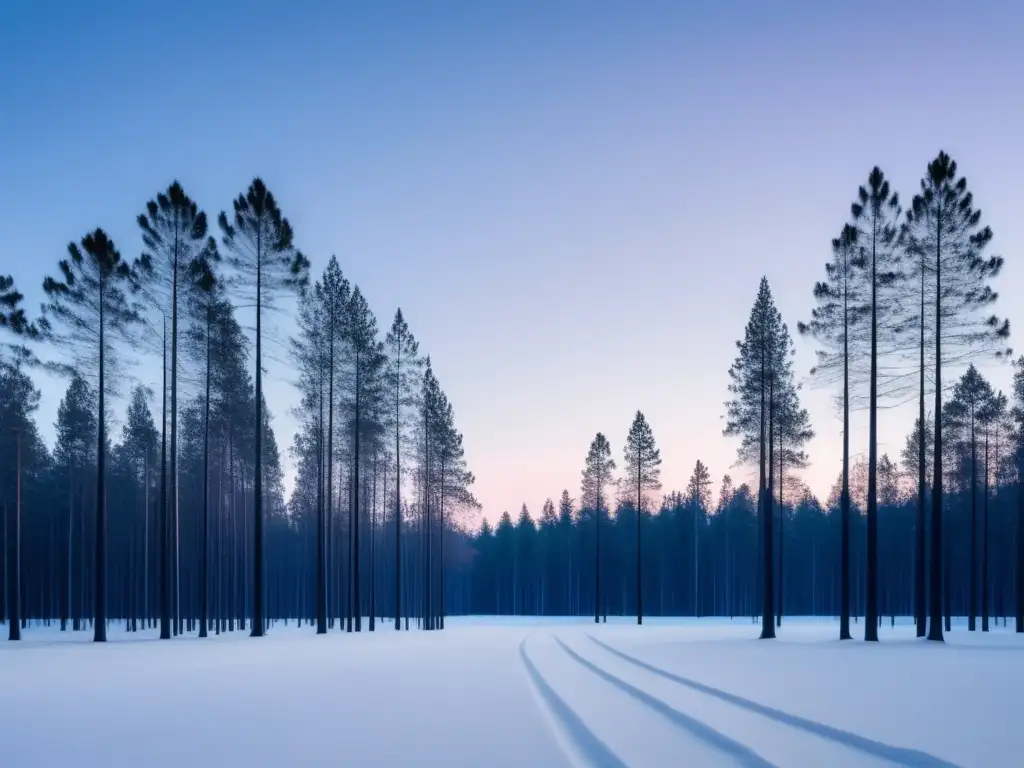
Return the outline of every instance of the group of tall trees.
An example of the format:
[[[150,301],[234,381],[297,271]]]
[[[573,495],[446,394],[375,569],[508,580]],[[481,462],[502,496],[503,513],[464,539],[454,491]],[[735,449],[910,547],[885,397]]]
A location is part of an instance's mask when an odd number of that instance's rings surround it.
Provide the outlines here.
[[[444,538],[464,512],[479,506],[469,489],[474,480],[465,463],[462,434],[456,430],[453,407],[399,309],[384,339],[380,340],[376,320],[358,286],[351,286],[333,256],[300,310],[300,332],[292,347],[300,372],[302,429],[296,437],[295,452],[301,462],[290,509],[294,520],[308,520],[315,571],[315,612],[318,634],[328,631],[336,617],[344,617],[347,631],[360,630],[365,605],[370,629],[374,629],[379,607],[387,605],[396,629],[412,615],[422,618],[427,629],[444,627]],[[386,571],[392,588],[378,594],[378,577]],[[366,526],[368,547],[360,536]],[[414,546],[402,544],[413,535]],[[369,603],[360,602],[365,591]],[[411,570],[415,578],[402,577]]]
[[[990,281],[1002,270],[1003,257],[986,254],[992,237],[955,162],[943,151],[930,163],[908,210],[904,214],[898,196],[878,166],[872,169],[850,208],[850,217],[833,243],[833,258],[826,265],[826,278],[813,288],[818,305],[810,322],[800,324],[800,330],[824,344],[814,373],[827,381],[842,380],[839,404],[843,414],[843,481],[840,499],[841,638],[849,638],[850,466],[849,443],[851,402],[866,395],[869,427],[868,440],[865,571],[865,640],[877,641],[879,520],[878,505],[878,412],[881,402],[906,395],[909,380],[918,380],[917,517],[915,523],[915,620],[919,637],[926,633],[931,640],[943,640],[943,589],[949,573],[942,564],[949,548],[943,544],[944,509],[951,505],[943,483],[945,464],[957,446],[944,447],[943,425],[967,408],[971,415],[972,442],[976,412],[988,413],[997,396],[988,396],[987,405],[963,403],[967,392],[980,392],[980,376],[972,365],[944,407],[943,367],[962,365],[976,355],[1008,356],[1009,322],[989,312],[997,297]],[[978,589],[975,568],[977,542],[972,515],[969,623],[973,630]],[[929,383],[934,397],[931,476],[926,480],[926,402]],[[931,565],[926,600],[925,560]],[[972,487],[977,482],[977,462],[973,462]],[[930,495],[931,515],[926,519],[925,509]]]
[[[864,639],[877,640],[882,615],[913,614],[919,635],[941,641],[953,614],[967,614],[969,628],[1012,613],[1024,632],[1024,356],[1009,397],[993,388],[975,363],[1008,357],[1009,323],[990,312],[1003,259],[987,252],[993,236],[952,158],[939,152],[906,210],[879,167],[858,188],[814,294],[816,306],[797,330],[820,344],[811,380],[834,388],[842,422],[841,470],[831,497],[821,504],[798,478],[813,431],[801,398],[793,338],[763,277],[731,367],[723,433],[738,440],[737,463],[756,470],[757,488],[725,479],[713,505],[710,470],[698,460],[685,492],[672,491],[656,501],[662,461],[650,424],[638,410],[623,445],[621,475],[608,438],[598,432],[585,458],[579,497],[548,500],[536,522],[527,510],[471,530],[469,513],[479,509],[452,405],[399,309],[384,334],[365,297],[332,256],[316,278],[274,196],[258,178],[217,219],[220,239],[211,234],[206,216],[176,181],[147,204],[137,219],[143,245],[137,258],[125,258],[102,228],[86,234],[42,283],[46,298],[41,316],[30,319],[11,277],[0,276],[0,496],[4,517],[2,613],[15,640],[29,617],[92,630],[102,642],[109,618],[160,626],[161,637],[245,628],[262,636],[269,620],[299,618],[325,633],[336,625],[354,632],[390,616],[395,627],[441,628],[451,612],[609,614],[716,614],[761,616],[761,637],[772,638],[785,613],[838,614],[840,638],[851,637],[851,621],[863,615]],[[288,296],[299,296],[296,330],[285,347],[300,395],[292,453],[298,470],[287,502],[280,456],[262,386],[273,311]],[[916,397],[919,415],[897,464],[878,451],[879,410]],[[43,444],[34,419],[40,396],[30,375],[37,369],[68,377],[52,450]],[[160,392],[133,380],[128,369],[141,354],[162,360]],[[851,424],[867,411],[867,458],[851,455]],[[120,435],[112,435],[115,403],[126,402]]]
[[[643,512],[650,502],[644,492],[659,490],[661,457],[651,428],[642,412],[637,411],[626,439],[624,455],[624,474],[617,482],[620,497],[628,500],[635,513],[635,569],[634,604],[638,625],[643,623],[643,589],[642,526]],[[581,498],[585,509],[589,510],[594,522],[594,607],[595,623],[607,617],[607,608],[601,589],[602,564],[601,519],[607,516],[607,509],[611,506],[608,491],[614,482],[615,461],[612,457],[610,443],[602,433],[597,433],[590,446],[582,475]],[[562,495],[562,514],[567,516],[564,523],[572,524],[572,510],[568,490]],[[550,501],[545,507],[547,520],[554,519],[554,506]],[[529,517],[524,504],[520,525],[525,525]],[[501,524],[510,523],[506,512]]]
[[[294,245],[292,228],[268,188],[257,178],[218,219],[220,241],[210,233],[206,215],[176,181],[147,204],[137,219],[142,247],[134,260],[124,257],[105,231],[98,228],[72,244],[42,287],[47,298],[40,317],[31,322],[10,276],[0,276],[0,451],[4,452],[0,503],[4,509],[3,612],[15,640],[28,619],[60,620],[61,629],[91,626],[95,641],[105,641],[108,619],[124,619],[129,630],[159,622],[162,639],[198,628],[199,636],[248,626],[253,637],[264,634],[269,618],[316,618],[319,632],[344,615],[350,632],[386,604],[392,617],[413,615],[429,628],[443,627],[444,534],[464,510],[477,507],[452,406],[420,352],[400,310],[384,340],[367,301],[331,258],[322,278],[310,286],[310,263]],[[281,459],[262,388],[268,341],[278,342],[267,317],[287,295],[301,296],[298,331],[291,341],[291,360],[303,398],[298,410],[304,424],[292,447],[300,470],[292,498],[286,503]],[[37,369],[68,378],[58,412],[53,450],[41,442],[33,415],[40,396],[31,374]],[[145,356],[161,360],[160,400],[128,370]],[[384,568],[385,520],[395,538],[387,554],[414,564],[415,580]],[[377,599],[376,582],[393,578],[392,601]],[[120,435],[111,435],[117,402],[126,402]],[[402,479],[411,479],[415,494],[404,493]]]
[[[776,620],[774,582],[775,564],[774,501],[777,487],[784,488],[784,471],[807,462],[802,447],[813,436],[806,411],[800,407],[793,369],[793,341],[772,298],[767,279],[762,279],[743,339],[737,343],[738,354],[729,371],[730,380],[725,435],[740,437],[739,455],[742,462],[755,463],[758,469],[757,499],[763,562],[762,593],[762,637],[774,637]]]

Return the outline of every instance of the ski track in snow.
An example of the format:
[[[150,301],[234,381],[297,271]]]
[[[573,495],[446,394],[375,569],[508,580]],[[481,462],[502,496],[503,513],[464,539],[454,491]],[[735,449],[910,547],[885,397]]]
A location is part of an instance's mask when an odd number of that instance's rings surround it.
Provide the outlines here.
[[[615,648],[587,633],[587,637],[598,646],[629,663],[688,688],[724,701],[772,720],[815,735],[854,750],[866,753],[906,768],[959,768],[956,764],[918,750],[888,745],[847,731],[810,720],[776,709],[673,673],[638,659]],[[580,659],[559,640],[558,641],[567,651],[579,660]]]
[[[572,706],[543,674],[527,653],[527,638],[520,644],[519,655],[541,703],[551,714],[550,720],[566,751],[583,763],[596,766],[615,766],[648,764],[629,750],[612,749],[602,737],[617,735],[621,738],[623,729],[636,729],[652,717],[665,720],[678,731],[722,756],[726,761],[744,768],[775,768],[775,764],[754,749],[689,714],[703,709],[699,703],[688,703],[680,708],[680,702],[674,701],[675,706],[652,694],[650,684],[631,676],[626,679],[613,673],[599,660],[584,657],[554,632],[544,634],[556,643],[575,665],[625,695],[624,699],[609,698],[607,704],[614,717],[597,722]],[[831,747],[841,765],[866,759],[909,768],[960,768],[957,764],[920,750],[896,746],[787,712],[668,671],[622,651],[586,632],[585,635],[596,647],[623,662],[699,695],[738,709],[747,717],[761,717],[786,730],[792,729]],[[622,709],[627,700],[639,705],[639,710]],[[568,686],[563,682],[558,687],[569,693]],[[639,719],[628,717],[639,713]],[[849,758],[840,757],[845,751]]]
[[[620,678],[613,675],[592,662],[579,655],[555,635],[554,640],[577,663],[642,704],[649,711],[659,714],[678,728],[690,734],[733,759],[737,765],[747,768],[776,768],[773,764],[763,758],[747,746],[735,740],[682,712]]]
[[[531,660],[525,650],[527,638],[519,645],[519,656],[540,698],[550,711],[554,721],[553,725],[560,736],[565,739],[571,751],[578,753],[578,757],[588,765],[612,768],[626,767],[626,763],[619,759],[585,724],[582,719],[554,690],[543,677]]]

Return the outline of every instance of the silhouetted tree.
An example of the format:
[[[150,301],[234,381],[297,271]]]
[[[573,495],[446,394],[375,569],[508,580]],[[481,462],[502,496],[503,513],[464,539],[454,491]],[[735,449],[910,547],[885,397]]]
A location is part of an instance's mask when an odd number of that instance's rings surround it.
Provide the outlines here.
[[[990,545],[990,507],[991,493],[990,480],[994,477],[997,492],[999,483],[1000,436],[1006,432],[1008,413],[1008,401],[1004,393],[990,391],[989,396],[977,416],[983,432],[984,444],[983,475],[984,479],[982,516],[983,526],[981,535],[982,543],[981,605],[982,631],[989,632],[990,602],[990,569],[989,565]]]
[[[58,406],[54,455],[55,464],[65,472],[67,483],[67,547],[66,574],[62,604],[61,629],[66,629],[67,620],[71,619],[73,631],[78,631],[82,612],[74,609],[74,590],[75,496],[77,491],[79,501],[78,508],[80,551],[84,553],[85,478],[90,471],[95,471],[96,445],[94,438],[97,429],[95,392],[80,374],[74,373],[64,396]]]
[[[207,253],[199,256],[190,263],[188,273],[188,306],[191,322],[188,338],[188,350],[193,358],[203,366],[203,446],[202,450],[203,498],[200,580],[201,585],[199,637],[206,637],[209,620],[209,607],[208,592],[209,572],[210,438],[211,399],[213,392],[214,360],[219,351],[215,349],[216,327],[218,316],[222,319],[234,311],[224,296],[215,274],[213,265],[219,258],[212,243]]]
[[[637,411],[627,437],[624,449],[624,483],[630,492],[635,491],[637,523],[636,532],[636,589],[637,623],[642,624],[643,613],[642,566],[642,537],[641,522],[643,515],[643,492],[661,489],[660,479],[661,452],[656,447],[653,433],[642,412]]]
[[[137,490],[134,517],[142,516],[142,583],[141,588],[142,606],[135,605],[135,614],[141,614],[145,621],[150,618],[148,597],[149,593],[149,508],[152,467],[157,448],[157,431],[148,402],[149,393],[143,386],[135,386],[132,391],[122,432],[121,452],[127,471],[133,479]],[[138,535],[133,535],[132,539],[138,539]]]
[[[475,481],[473,474],[467,468],[463,443],[463,436],[455,427],[453,407],[444,392],[440,390],[432,430],[434,434],[432,441],[438,474],[437,486],[439,530],[439,604],[437,612],[440,628],[444,629],[446,584],[445,535],[446,527],[445,510],[457,507],[479,508],[479,504],[468,489]]]
[[[335,382],[343,363],[351,364],[348,358],[350,343],[348,335],[349,315],[352,308],[351,300],[352,292],[350,283],[343,275],[336,257],[332,255],[319,286],[317,297],[319,308],[322,312],[323,334],[325,346],[325,363],[327,374],[327,408],[326,471],[326,540],[330,543],[334,506],[335,452],[334,448],[336,399]],[[351,534],[351,516],[349,529]],[[330,623],[333,627],[333,617]]]
[[[574,545],[574,526],[576,521],[575,517],[574,502],[567,489],[563,489],[559,502],[558,511],[557,533],[556,537],[558,553],[553,559],[557,562],[561,560],[562,568],[559,569],[560,580],[564,582],[564,613],[571,615],[576,613],[574,605],[573,576],[575,569],[578,565],[578,558],[577,551]],[[560,556],[564,553],[564,559]]]
[[[383,393],[382,375],[386,359],[382,344],[377,338],[378,329],[376,319],[357,285],[352,291],[346,316],[346,338],[350,347],[351,407],[351,421],[353,426],[352,483],[352,505],[350,511],[350,529],[352,537],[352,554],[351,571],[353,575],[352,592],[355,604],[355,631],[361,631],[360,546],[360,527],[359,523],[361,452],[367,429],[377,423],[372,417],[379,412],[379,402]]]
[[[776,431],[778,474],[779,532],[778,577],[777,584],[776,626],[781,626],[784,601],[784,547],[785,537],[784,526],[786,518],[785,495],[785,472],[787,468],[791,470],[804,469],[809,463],[804,447],[814,435],[807,410],[800,406],[798,388],[790,384],[781,392],[774,419]]]
[[[314,462],[316,483],[315,496],[315,545],[316,549],[315,592],[315,611],[318,635],[328,631],[327,602],[327,536],[325,512],[325,444],[333,434],[333,423],[330,423],[331,435],[325,435],[325,385],[327,390],[328,418],[333,416],[333,368],[331,364],[334,324],[330,322],[330,313],[323,283],[317,280],[299,307],[298,317],[299,333],[292,341],[293,357],[298,368],[302,400],[299,411],[306,420],[304,424],[305,433],[298,433],[293,451],[297,453],[300,463],[300,472],[308,472],[310,460]],[[292,504],[298,503],[299,497],[293,493]],[[315,436],[310,440],[308,432],[314,432]]]
[[[16,363],[0,362],[0,449],[14,448],[0,451],[3,460],[0,467],[4,480],[8,480],[8,473],[13,476],[13,482],[0,487],[0,501],[4,509],[4,577],[7,588],[8,639],[15,642],[21,640],[21,627],[24,617],[22,602],[22,502],[23,472],[26,464],[40,464],[39,453],[43,451],[32,415],[39,407],[40,393],[21,367],[20,360]],[[13,526],[8,525],[8,505],[13,508]],[[7,537],[8,527],[13,527],[10,542]],[[13,485],[13,498],[9,497],[7,491]]]
[[[181,303],[186,294],[185,283],[193,260],[208,254],[211,262],[216,252],[214,240],[208,236],[207,217],[187,195],[178,181],[174,181],[169,187],[147,203],[145,212],[136,217],[146,250],[136,262],[136,272],[147,284],[146,289],[155,307],[171,321],[169,342],[170,356],[170,471],[169,486],[161,488],[161,497],[172,510],[175,536],[169,541],[170,525],[168,519],[161,522],[161,546],[168,552],[173,550],[174,574],[174,634],[180,634],[179,586],[180,582],[178,543],[180,525],[178,495],[178,342]],[[171,589],[166,572],[161,580],[161,589]],[[162,626],[161,637],[169,637]],[[167,483],[167,477],[162,475],[162,484]],[[161,616],[161,622],[167,621],[169,617]]]
[[[593,511],[595,528],[595,623],[599,623],[603,606],[601,587],[601,528],[600,521],[606,501],[605,489],[612,481],[612,473],[615,469],[615,463],[611,456],[611,449],[607,438],[601,433],[597,433],[590,446],[582,475],[580,504],[582,509],[589,509]]]
[[[812,310],[811,322],[798,324],[799,333],[811,336],[825,345],[827,349],[818,351],[818,363],[811,371],[822,380],[832,382],[840,373],[842,384],[841,406],[843,415],[843,475],[841,501],[840,585],[840,639],[850,639],[850,541],[849,442],[850,368],[851,354],[857,351],[854,333],[864,318],[863,295],[857,273],[858,265],[858,232],[852,225],[846,225],[840,236],[832,241],[833,260],[826,264],[826,280],[815,284],[814,295],[819,305]]]
[[[788,335],[775,304],[766,278],[762,278],[757,296],[745,329],[744,339],[737,342],[738,356],[729,370],[731,399],[726,402],[726,426],[723,434],[742,438],[739,453],[741,460],[756,451],[759,469],[758,513],[762,530],[762,638],[769,639],[775,637],[774,626],[772,496],[768,475],[772,462],[769,452],[773,427],[771,422],[775,379],[779,378],[781,393],[785,384],[785,358],[789,350]]]
[[[942,365],[978,347],[992,349],[1001,357],[1005,352],[1004,343],[1009,335],[1009,322],[983,313],[998,297],[989,284],[1002,268],[1003,257],[983,255],[992,238],[991,228],[981,226],[981,211],[974,208],[973,195],[968,191],[966,178],[957,176],[957,164],[943,151],[928,166],[926,174],[907,214],[908,248],[923,275],[930,277],[934,306],[932,318],[935,343],[935,423],[931,534],[930,615],[928,639],[942,641],[942,608],[939,596],[942,590],[942,505],[943,501],[942,462]]]
[[[385,376],[388,417],[391,427],[394,431],[395,483],[395,630],[401,629],[400,618],[402,614],[402,517],[401,513],[402,497],[402,447],[407,438],[408,414],[415,407],[423,361],[419,356],[418,345],[399,307],[385,341],[388,356]]]
[[[59,262],[60,278],[47,277],[42,284],[48,299],[45,310],[62,329],[56,337],[78,368],[93,370],[96,376],[98,397],[97,412],[98,429],[96,477],[94,641],[106,641],[106,457],[107,449],[106,422],[106,394],[111,384],[106,367],[114,367],[116,359],[113,354],[118,341],[130,343],[134,326],[142,319],[137,308],[130,303],[126,290],[138,289],[137,277],[101,228],[83,237],[80,247],[74,243],[68,245],[69,256]]]
[[[852,213],[862,254],[856,263],[861,269],[861,277],[865,284],[863,292],[870,318],[869,427],[867,509],[865,641],[878,641],[878,557],[877,478],[878,445],[877,430],[878,388],[878,337],[880,310],[897,306],[893,292],[900,274],[898,270],[900,209],[898,195],[892,191],[881,170],[877,166],[870,172],[866,186],[859,187],[857,199],[852,205]]]
[[[709,470],[699,458],[688,482],[686,493],[687,501],[692,510],[693,550],[693,606],[694,616],[700,616],[699,595],[699,553],[700,531],[704,523],[704,519],[711,507],[711,478]]]
[[[281,212],[275,199],[261,179],[255,178],[246,193],[235,200],[232,220],[222,211],[218,219],[227,253],[227,265],[234,270],[233,284],[243,291],[245,305],[255,308],[255,417],[253,422],[255,433],[253,599],[252,636],[259,637],[265,633],[264,600],[263,466],[262,436],[263,408],[262,368],[263,311],[272,307],[276,298],[285,290],[304,290],[308,277],[309,262],[294,246],[291,225]]]
[[[28,424],[25,414],[14,415],[13,408],[29,407],[33,399],[29,398],[19,401],[12,399],[7,407],[13,409],[5,423],[14,433],[16,445],[16,476],[15,481],[16,491],[13,544],[15,550],[14,565],[7,572],[13,572],[13,576],[9,576],[9,640],[15,641],[20,640],[20,616],[21,482],[22,435]],[[0,275],[0,329],[16,337],[38,337],[38,328],[28,321],[21,305],[24,296],[15,289],[13,280],[10,276]],[[0,375],[10,380],[5,382],[4,394],[12,398],[17,397],[16,391],[20,389],[22,394],[29,392],[35,393],[33,411],[38,405],[38,391],[30,386],[28,390],[14,385],[29,381],[18,368],[0,357]],[[24,345],[5,342],[8,351],[13,352],[18,362],[33,359]],[[5,519],[4,523],[5,541],[7,528]],[[5,558],[10,554],[5,550]]]
[[[947,429],[950,433],[950,446],[955,454],[962,454],[968,465],[970,493],[970,562],[968,613],[968,629],[973,632],[976,628],[976,618],[978,610],[978,480],[979,470],[978,443],[979,433],[984,423],[986,410],[995,394],[974,366],[970,365],[964,375],[956,384],[951,398],[945,405]]]

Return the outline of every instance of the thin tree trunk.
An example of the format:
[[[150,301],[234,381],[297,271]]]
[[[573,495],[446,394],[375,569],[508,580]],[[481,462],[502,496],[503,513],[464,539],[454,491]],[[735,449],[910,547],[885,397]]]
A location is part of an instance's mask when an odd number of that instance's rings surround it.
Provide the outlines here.
[[[444,509],[445,470],[447,457],[443,455],[441,459],[440,483],[438,508],[439,524],[439,549],[438,564],[439,577],[438,600],[438,619],[437,628],[444,629],[444,618],[446,609],[445,594],[445,571],[444,542],[445,538]]]
[[[636,537],[636,592],[637,614],[637,624],[641,626],[643,615],[642,592],[642,560],[641,553],[642,539],[641,535],[642,501],[642,488],[641,484],[642,474],[642,467],[638,456],[637,487],[637,505],[636,512],[637,516]]]
[[[317,500],[316,561],[316,606],[317,634],[326,634],[327,630],[326,569],[326,541],[324,495],[323,406],[323,371],[321,362],[319,384],[317,452]],[[333,405],[329,402],[329,409]]]
[[[181,634],[180,579],[180,529],[178,487],[177,410],[177,361],[178,315],[177,295],[178,287],[178,236],[176,230],[172,269],[172,296],[171,300],[172,316],[171,343],[171,427],[170,466],[170,487],[171,495],[170,504],[173,515],[174,529],[174,588],[173,631],[175,635]]]
[[[431,524],[429,484],[430,470],[430,443],[429,434],[430,424],[425,412],[424,417],[424,452],[423,495],[425,515],[423,530],[424,534],[423,548],[424,552],[424,569],[423,620],[426,631],[432,630],[431,616],[432,592]],[[512,600],[515,601],[515,594]]]
[[[876,268],[876,246],[874,235],[872,239],[871,272],[871,335],[870,368],[869,436],[867,520],[866,567],[865,641],[878,641],[878,599],[877,569],[878,565],[877,542],[878,533],[877,486],[877,291]]]
[[[369,553],[370,584],[369,607],[369,631],[375,631],[376,600],[375,585],[376,581],[375,556],[375,517],[377,498],[377,489],[378,457],[379,449],[375,449],[373,461],[372,490],[372,498],[370,506]]]
[[[925,493],[926,479],[925,460],[925,328],[925,299],[924,286],[925,274],[922,255],[920,297],[920,353],[919,384],[918,485],[915,561],[915,613],[917,637],[924,637],[926,632],[926,579],[925,556],[926,540]]]
[[[66,631],[67,621],[71,618],[72,610],[71,604],[73,592],[73,516],[74,499],[73,488],[74,467],[73,463],[69,462],[68,469],[68,536],[67,559],[67,577],[65,583],[66,590],[63,609],[63,615],[61,619],[61,631]],[[73,626],[73,630],[78,628]]]
[[[983,552],[982,556],[981,601],[982,631],[989,632],[989,437],[987,428],[985,432],[984,457],[984,469],[985,473],[984,492],[982,544]]]
[[[104,294],[104,278],[102,267],[99,271],[99,318],[98,322],[99,344],[98,369],[98,430],[97,453],[96,519],[94,622],[94,642],[106,642],[106,487],[105,482],[106,452],[105,385]]]
[[[970,543],[971,548],[969,561],[970,571],[968,582],[969,593],[968,606],[969,613],[968,620],[968,631],[976,631],[977,600],[978,592],[977,573],[978,569],[977,558],[977,460],[974,404],[971,408],[971,520]]]
[[[1017,511],[1016,518],[1016,579],[1015,602],[1015,633],[1024,633],[1024,458],[1018,458],[1018,480],[1016,492]]]
[[[199,637],[203,638],[207,637],[209,615],[208,594],[209,518],[209,432],[211,381],[211,346],[210,342],[211,324],[211,310],[207,307],[206,328],[206,380],[204,410],[203,475],[203,519],[201,565],[201,599]]]
[[[328,317],[329,325],[328,390],[328,419],[326,471],[327,475],[327,489],[326,493],[327,505],[326,510],[328,539],[330,534],[333,508],[333,499],[334,491],[333,487],[334,465],[333,440],[334,435],[333,416],[335,403],[334,396],[334,377],[335,369],[334,346],[334,336],[336,323],[334,303],[332,298],[331,311]]]
[[[401,349],[399,349],[396,359],[395,421],[396,471],[395,522],[395,628],[398,632],[401,628],[402,588],[402,566],[401,529],[402,525],[401,502],[401,395],[402,388],[401,359]]]
[[[352,517],[351,525],[353,526],[352,541],[352,594],[353,608],[355,615],[355,631],[361,631],[361,604],[360,581],[359,552],[360,548],[359,535],[360,448],[361,438],[361,392],[360,371],[357,369],[355,385],[355,437],[353,471],[354,471],[353,486]],[[362,361],[357,358],[356,365],[360,366]]]
[[[14,551],[13,564],[8,568],[10,596],[8,602],[9,641],[19,641],[21,637],[21,544],[21,459],[22,435],[20,427],[15,429],[16,445],[16,496],[14,522]],[[9,552],[6,539],[6,506],[5,509],[5,563]],[[14,575],[9,575],[12,570]]]
[[[695,503],[693,512],[694,526],[694,582],[693,586],[694,616],[697,617],[700,615],[699,602],[699,522],[698,517],[701,511],[699,505]]]
[[[600,521],[601,495],[599,490],[596,496],[596,508],[594,512],[595,518],[595,623],[600,623],[601,597],[601,571],[600,567],[601,563],[600,554],[601,550]],[[1022,508],[1024,508],[1024,501],[1022,501]],[[1024,556],[1021,561],[1024,562]]]
[[[769,436],[766,432],[766,396],[767,378],[766,359],[768,342],[762,322],[761,353],[761,385],[759,481],[759,511],[761,518],[761,527],[763,539],[762,556],[762,622],[761,639],[770,639],[775,637],[773,620],[771,568],[772,564],[771,551],[771,501],[769,494],[766,466]]]
[[[765,544],[763,577],[765,582],[764,589],[767,601],[764,607],[764,612],[772,637],[774,637],[775,611],[774,602],[774,574],[775,568],[774,553],[774,508],[775,496],[774,491],[775,463],[774,459],[775,441],[775,432],[774,369],[769,374],[768,429],[767,433],[768,445],[767,466],[768,470],[766,504],[767,513],[766,528],[767,535]]]
[[[263,517],[262,468],[262,357],[261,320],[262,267],[258,266],[256,272],[256,319],[255,344],[256,348],[255,397],[255,436],[254,481],[253,578],[251,637],[262,637],[265,633],[264,608],[263,601],[264,589]],[[257,237],[257,263],[262,257],[261,229]]]
[[[776,618],[776,626],[781,628],[783,609],[783,563],[784,529],[785,512],[784,501],[784,447],[782,439],[782,431],[780,428],[779,449],[780,456],[779,463],[779,535],[778,576]]]
[[[160,556],[159,560],[161,597],[160,639],[170,639],[171,635],[170,617],[169,540],[169,523],[167,505],[167,351],[166,317],[164,315],[162,392],[161,463],[160,502]]]
[[[149,609],[149,583],[148,579],[149,573],[149,508],[150,496],[149,473],[149,446],[147,445],[143,460],[144,511],[143,572],[143,607],[144,627],[148,626],[147,622],[151,620]]]
[[[942,476],[942,445],[941,402],[942,387],[941,376],[942,361],[941,356],[941,253],[941,226],[938,226],[936,248],[935,351],[936,357],[935,380],[935,429],[932,497],[931,562],[931,612],[928,636],[929,640],[943,642],[942,617],[942,579],[943,575],[942,522],[943,491]],[[941,222],[941,208],[938,215]]]
[[[848,289],[844,284],[843,348],[843,455],[840,528],[840,640],[852,639],[850,631],[850,533],[849,448],[849,324]],[[844,263],[844,276],[848,270]]]
[[[348,495],[349,499],[348,516],[347,544],[346,579],[345,607],[346,621],[346,632],[351,633],[354,629],[353,612],[354,608],[353,587],[353,540],[354,534],[353,507],[354,503],[353,496],[352,478],[350,476],[349,481]]]

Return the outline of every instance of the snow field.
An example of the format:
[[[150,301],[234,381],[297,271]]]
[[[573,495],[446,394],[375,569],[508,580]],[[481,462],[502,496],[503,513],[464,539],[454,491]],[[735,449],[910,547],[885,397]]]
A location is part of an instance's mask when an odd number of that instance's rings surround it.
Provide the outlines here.
[[[905,766],[916,768],[1017,765],[1024,743],[1015,704],[1024,685],[1024,638],[1000,626],[983,635],[955,625],[944,646],[916,640],[912,625],[882,626],[880,644],[838,641],[835,621],[787,619],[776,641],[756,641],[759,627],[748,620],[646,620],[641,628],[622,618],[598,625],[584,618],[450,618],[444,632],[398,632],[386,621],[373,633],[315,635],[312,627],[276,624],[262,640],[242,632],[158,642],[155,629],[131,635],[112,625],[107,645],[90,644],[91,632],[69,633],[30,625],[21,644],[0,643],[0,743],[5,744],[2,765],[47,767],[80,764],[112,766],[312,766],[666,766]]]

